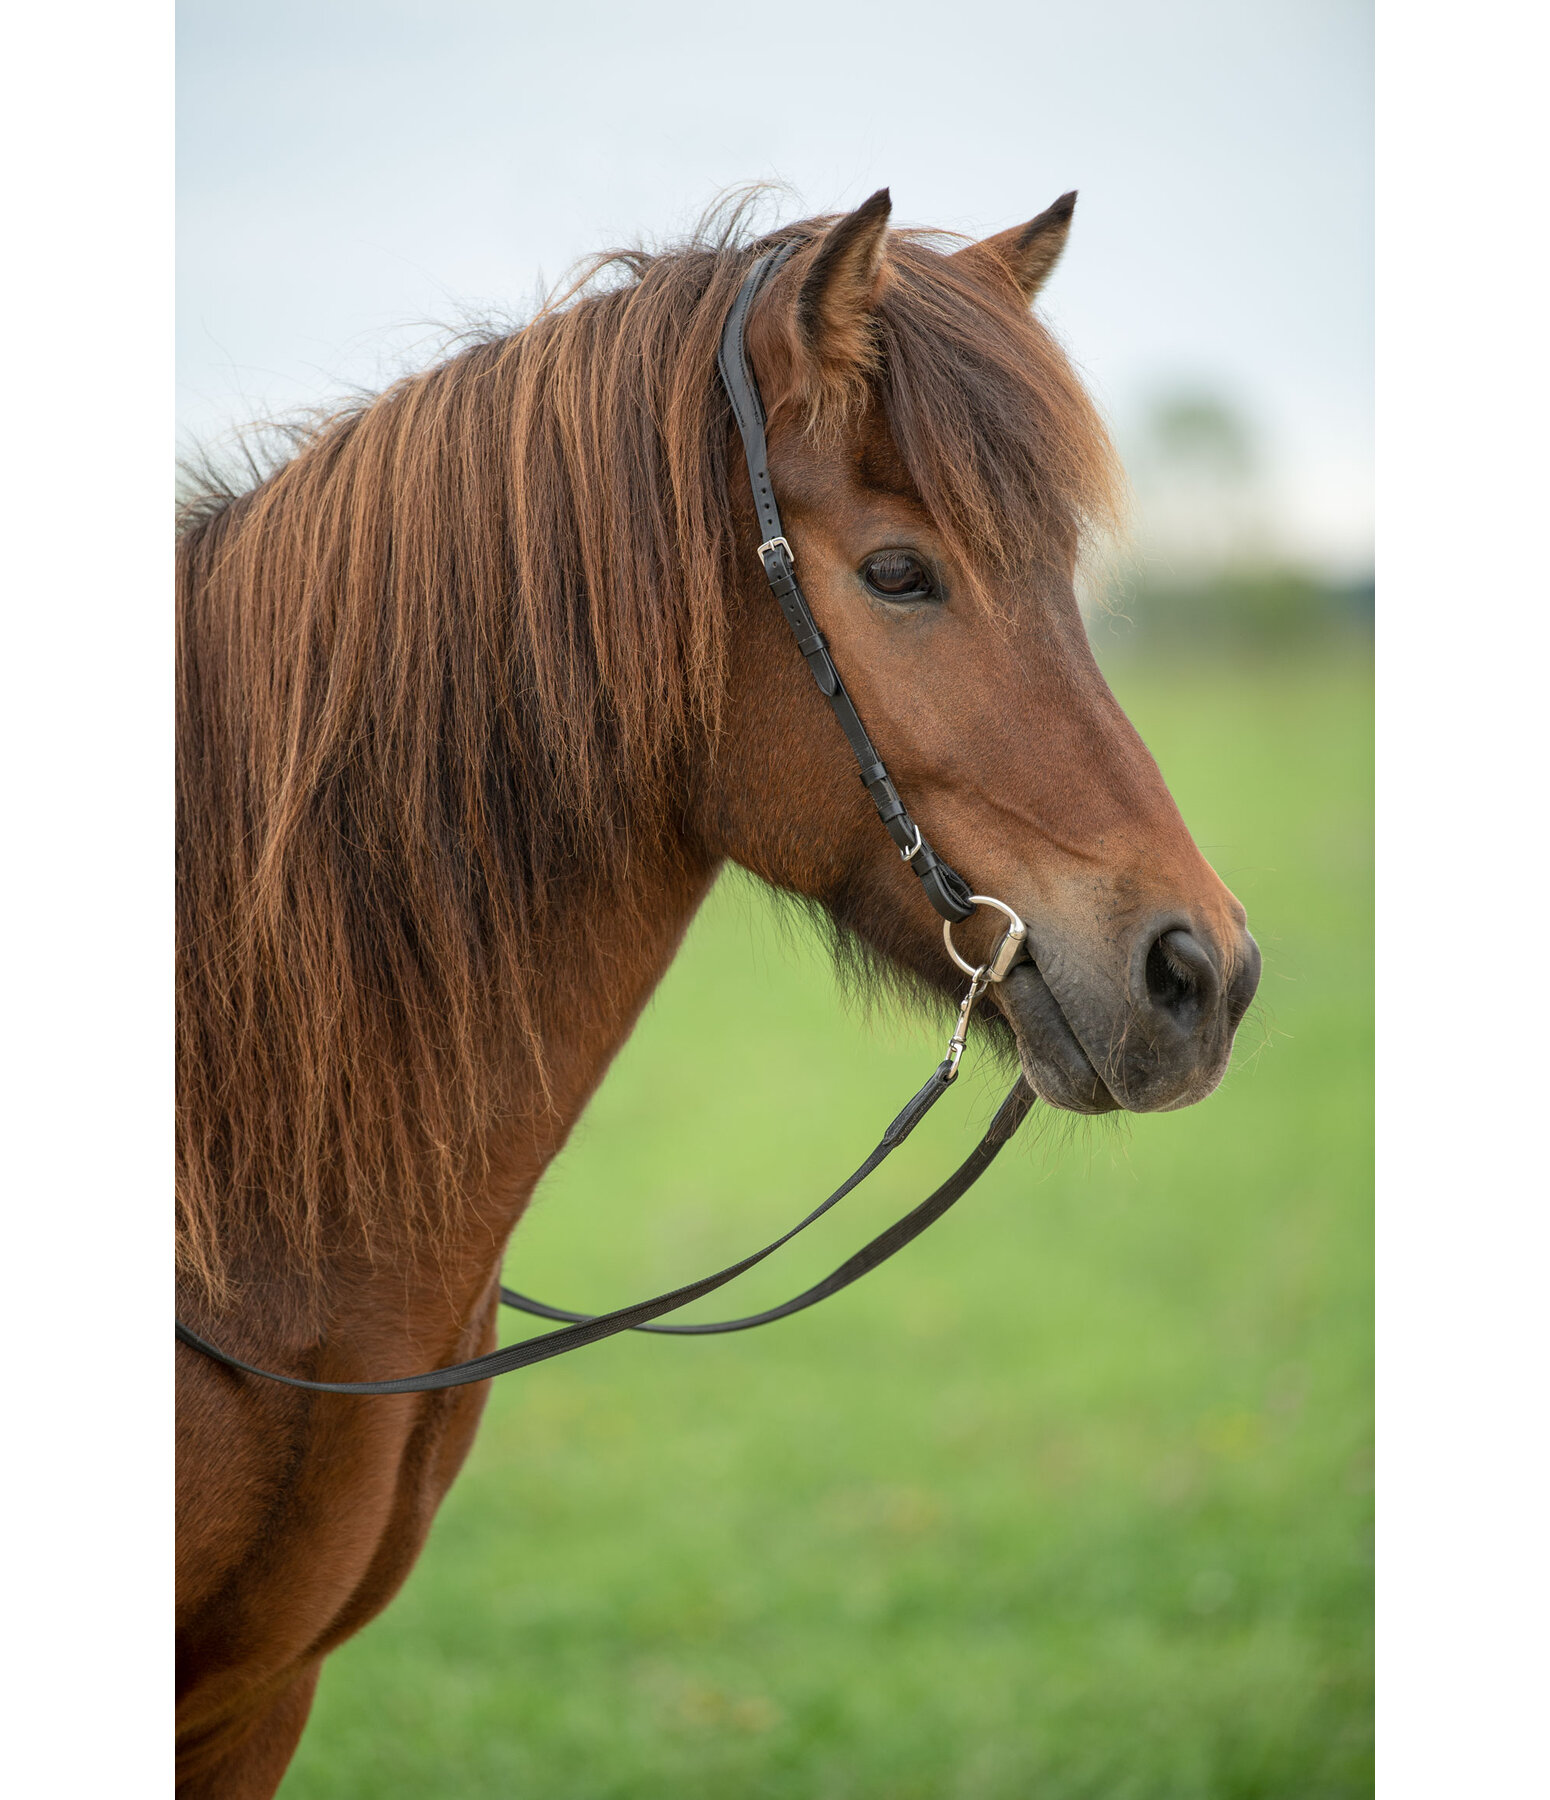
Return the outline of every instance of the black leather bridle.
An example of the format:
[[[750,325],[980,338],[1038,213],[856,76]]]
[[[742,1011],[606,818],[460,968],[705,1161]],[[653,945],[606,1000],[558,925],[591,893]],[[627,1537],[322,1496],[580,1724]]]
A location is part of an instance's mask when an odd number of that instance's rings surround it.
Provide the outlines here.
[[[951,923],[967,919],[975,908],[967,884],[950,866],[938,858],[907,811],[850,698],[795,576],[795,556],[785,536],[769,473],[763,404],[746,350],[746,323],[759,292],[797,247],[789,243],[760,257],[748,274],[727,317],[718,352],[718,367],[743,443],[761,538],[757,553],[771,589],[821,692],[828,700],[859,763],[861,779],[897,848],[919,877],[934,909]]]
[[[973,1185],[1021,1124],[1035,1097],[1019,1077],[974,1151],[932,1194],[818,1283],[778,1306],[745,1317],[697,1324],[660,1324],[652,1322],[715,1291],[765,1260],[832,1209],[895,1151],[955,1079],[973,1007],[988,984],[1001,980],[1024,951],[1025,927],[1012,908],[989,896],[974,895],[956,871],[936,855],[911,817],[859,717],[795,576],[795,557],[783,532],[769,472],[764,411],[744,342],[747,320],[760,290],[798,246],[791,242],[762,254],[752,266],[728,314],[718,353],[718,369],[742,439],[762,539],[757,553],[770,587],[823,694],[828,700],[858,760],[860,776],[901,856],[915,871],[931,904],[943,918],[947,953],[971,978],[947,1052],[928,1080],[893,1120],[870,1155],[836,1190],[801,1221],[764,1248],[698,1281],[606,1314],[588,1315],[554,1307],[502,1286],[502,1305],[565,1324],[563,1328],[427,1373],[380,1381],[346,1382],[314,1381],[259,1368],[216,1347],[178,1322],[176,1340],[233,1370],[310,1391],[366,1395],[426,1392],[474,1383],[549,1359],[628,1330],[695,1337],[744,1330],[792,1315],[840,1291],[895,1254],[944,1214]],[[959,956],[950,932],[982,903],[1002,912],[1009,921],[987,963],[976,967]]]

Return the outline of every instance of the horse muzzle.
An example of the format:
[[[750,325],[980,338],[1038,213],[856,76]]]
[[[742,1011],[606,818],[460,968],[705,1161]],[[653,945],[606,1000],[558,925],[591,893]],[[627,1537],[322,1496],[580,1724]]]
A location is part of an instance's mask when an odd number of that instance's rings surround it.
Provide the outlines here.
[[[1169,1111],[1193,1104],[1212,1093],[1226,1069],[1235,1033],[1257,989],[1262,964],[1257,944],[1242,926],[1218,935],[1176,917],[1164,917],[1137,933],[1119,970],[1109,977],[1056,941],[1036,942],[1037,928],[1030,930],[1027,960],[1014,966],[993,991],[1016,1036],[1025,1079],[1046,1103],[1076,1113]]]

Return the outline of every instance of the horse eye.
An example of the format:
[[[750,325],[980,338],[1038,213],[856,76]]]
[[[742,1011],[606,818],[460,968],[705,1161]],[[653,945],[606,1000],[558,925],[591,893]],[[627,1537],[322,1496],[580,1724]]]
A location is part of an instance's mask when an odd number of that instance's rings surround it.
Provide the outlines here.
[[[934,598],[937,590],[930,574],[917,558],[903,551],[889,551],[867,558],[860,571],[863,581],[874,594],[891,601],[916,601]]]

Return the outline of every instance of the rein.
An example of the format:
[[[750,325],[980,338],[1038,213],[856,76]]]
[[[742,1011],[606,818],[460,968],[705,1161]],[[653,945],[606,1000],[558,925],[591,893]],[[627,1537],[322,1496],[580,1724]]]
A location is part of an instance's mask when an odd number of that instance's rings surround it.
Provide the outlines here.
[[[628,1330],[686,1336],[711,1335],[744,1330],[792,1315],[839,1292],[893,1256],[949,1210],[983,1174],[1030,1110],[1035,1098],[1020,1077],[967,1159],[929,1196],[819,1282],[778,1306],[742,1318],[693,1324],[658,1324],[653,1321],[714,1292],[769,1257],[831,1210],[899,1147],[955,1080],[972,1010],[988,985],[1001,980],[1025,951],[1026,926],[1010,906],[992,897],[972,894],[963,878],[934,852],[902,801],[847,691],[795,576],[795,557],[783,530],[768,468],[764,409],[745,345],[746,322],[759,291],[797,248],[790,243],[763,254],[752,266],[728,314],[718,351],[717,366],[742,440],[762,539],[756,551],[767,581],[821,692],[825,695],[857,759],[861,779],[903,860],[915,871],[932,906],[943,918],[943,936],[950,959],[971,978],[946,1053],[927,1081],[888,1126],[875,1148],[847,1179],[796,1225],[761,1249],[692,1284],[595,1316],[556,1308],[503,1286],[499,1290],[502,1305],[564,1324],[563,1328],[427,1373],[379,1381],[343,1382],[314,1381],[259,1368],[218,1348],[177,1321],[176,1341],[231,1369],[308,1391],[368,1395],[429,1392],[470,1384],[538,1363]],[[1004,913],[1008,923],[986,963],[977,967],[960,957],[951,930],[982,904]]]

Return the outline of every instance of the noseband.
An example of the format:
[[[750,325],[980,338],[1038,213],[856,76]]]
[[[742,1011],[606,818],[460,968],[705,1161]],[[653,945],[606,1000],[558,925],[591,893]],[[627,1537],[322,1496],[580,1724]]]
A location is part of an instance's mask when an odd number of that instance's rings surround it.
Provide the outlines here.
[[[1019,1126],[1035,1098],[1020,1077],[973,1152],[935,1192],[818,1283],[780,1305],[742,1318],[694,1324],[659,1324],[651,1322],[706,1296],[758,1265],[828,1212],[893,1153],[955,1080],[972,1010],[988,985],[1001,981],[1025,950],[1026,926],[1011,907],[992,897],[973,894],[961,876],[935,853],[903,803],[860,718],[796,579],[794,554],[784,533],[769,474],[764,410],[745,344],[746,322],[761,289],[798,247],[792,242],[765,253],[752,265],[725,322],[716,362],[742,440],[761,534],[757,554],[769,586],[821,691],[828,700],[859,764],[860,777],[902,859],[915,871],[932,906],[942,917],[947,955],[970,979],[943,1061],[888,1127],[870,1155],[833,1193],[792,1228],[765,1247],[708,1277],[604,1315],[562,1310],[502,1286],[500,1303],[535,1316],[564,1322],[566,1327],[424,1374],[379,1381],[319,1382],[258,1368],[216,1347],[177,1321],[176,1340],[231,1369],[308,1391],[366,1395],[426,1392],[469,1384],[541,1362],[627,1330],[693,1337],[739,1331],[789,1316],[837,1293],[895,1254],[944,1214],[975,1183]],[[1002,912],[1008,922],[986,963],[977,966],[963,959],[954,945],[951,929],[983,904]]]

